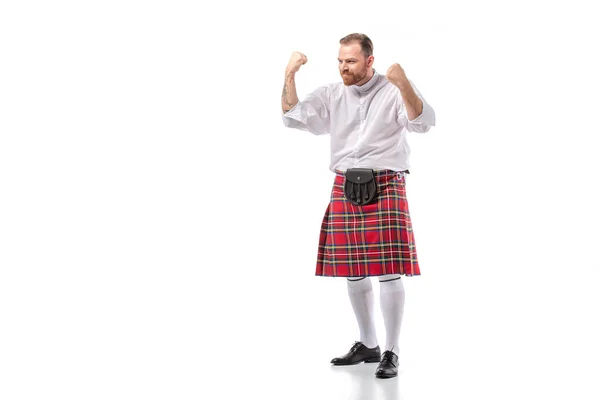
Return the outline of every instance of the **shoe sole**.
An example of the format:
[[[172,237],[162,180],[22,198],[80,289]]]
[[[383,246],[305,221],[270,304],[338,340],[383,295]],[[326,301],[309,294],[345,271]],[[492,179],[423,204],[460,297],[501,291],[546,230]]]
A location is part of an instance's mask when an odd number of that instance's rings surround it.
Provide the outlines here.
[[[369,358],[352,363],[332,363],[333,365],[338,366],[344,366],[355,365],[363,362],[366,363],[378,363],[382,360],[381,359],[380,357],[373,357]]]
[[[397,376],[397,374],[393,375],[377,375],[376,373],[376,378],[383,379],[387,379],[392,378]]]

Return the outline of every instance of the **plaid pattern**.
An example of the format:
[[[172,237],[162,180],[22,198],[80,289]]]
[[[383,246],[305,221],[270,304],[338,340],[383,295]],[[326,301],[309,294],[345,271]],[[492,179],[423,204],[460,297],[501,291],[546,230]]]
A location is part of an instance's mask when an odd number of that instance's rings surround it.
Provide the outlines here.
[[[403,175],[390,170],[375,171],[379,194],[377,202],[366,206],[357,206],[346,200],[343,190],[344,172],[337,171],[331,194],[331,199],[323,219],[319,243],[316,276],[341,276],[345,277],[374,276],[389,274],[420,275],[412,227],[405,190],[405,180]]]

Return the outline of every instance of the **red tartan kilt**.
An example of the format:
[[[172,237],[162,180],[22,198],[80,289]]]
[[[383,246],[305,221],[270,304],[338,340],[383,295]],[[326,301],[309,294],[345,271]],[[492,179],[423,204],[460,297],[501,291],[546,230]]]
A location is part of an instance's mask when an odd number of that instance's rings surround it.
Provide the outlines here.
[[[323,219],[320,235],[316,272],[317,276],[340,276],[344,277],[375,276],[389,274],[420,275],[413,232],[406,195],[404,177],[396,172],[388,170],[376,171],[379,195],[377,202],[366,206],[357,206],[346,200],[343,190],[344,172],[337,171],[331,194],[331,198]]]

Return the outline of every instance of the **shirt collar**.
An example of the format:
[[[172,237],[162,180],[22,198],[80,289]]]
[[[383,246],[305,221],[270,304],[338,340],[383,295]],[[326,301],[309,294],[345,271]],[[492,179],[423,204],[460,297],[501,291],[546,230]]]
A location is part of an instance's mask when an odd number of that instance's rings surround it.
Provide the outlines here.
[[[357,92],[361,93],[365,93],[367,92],[377,83],[379,76],[379,75],[374,68],[373,71],[373,75],[371,79],[361,86],[354,85],[350,86]]]

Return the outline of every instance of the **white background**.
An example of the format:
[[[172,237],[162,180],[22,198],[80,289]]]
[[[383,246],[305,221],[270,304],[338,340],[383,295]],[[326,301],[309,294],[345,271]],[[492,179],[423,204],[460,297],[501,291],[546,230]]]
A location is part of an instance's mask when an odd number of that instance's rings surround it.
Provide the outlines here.
[[[599,283],[598,100],[597,28],[590,1],[414,2],[354,1],[252,2],[120,1],[3,1],[0,12],[0,399],[229,399],[236,398],[327,399],[463,399],[600,398],[598,329]],[[398,61],[436,111],[438,125],[425,135],[410,134],[411,168],[407,189],[423,276],[403,280],[408,295],[402,331],[399,378],[382,382],[373,378],[374,365],[332,370],[328,360],[345,352],[359,335],[342,279],[314,277],[318,232],[331,187],[328,139],[282,127],[279,104],[285,66],[293,50],[303,51],[309,60],[296,77],[301,98],[319,85],[340,80],[336,60],[340,37],[352,32],[368,33],[375,45],[375,68],[381,73]],[[382,320],[377,312],[380,344],[385,342]]]

